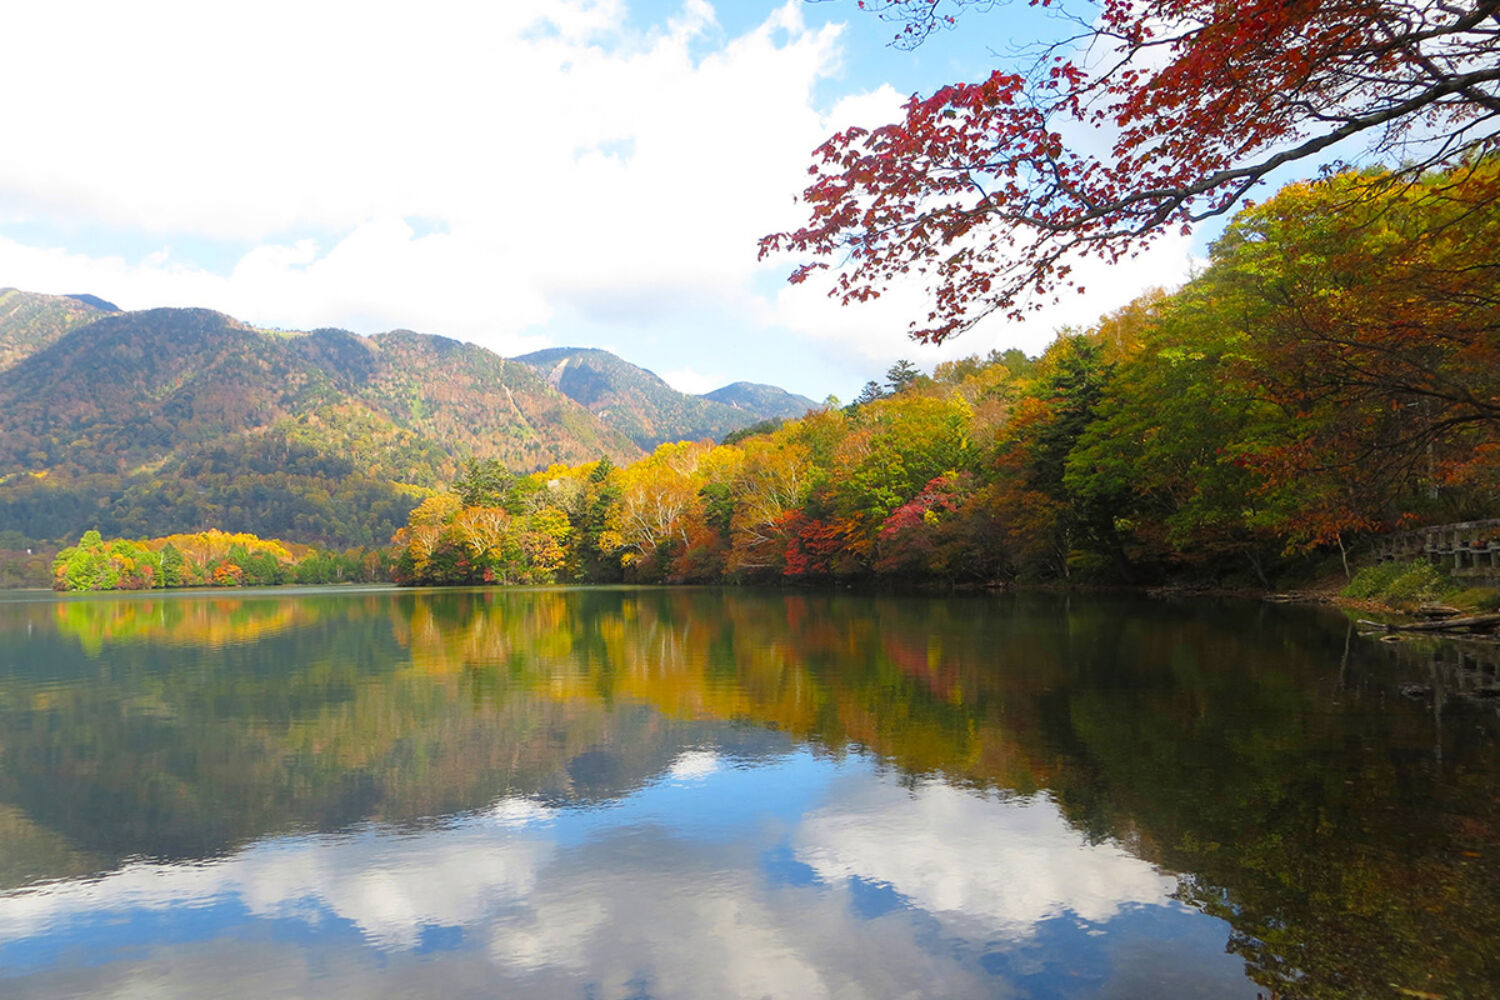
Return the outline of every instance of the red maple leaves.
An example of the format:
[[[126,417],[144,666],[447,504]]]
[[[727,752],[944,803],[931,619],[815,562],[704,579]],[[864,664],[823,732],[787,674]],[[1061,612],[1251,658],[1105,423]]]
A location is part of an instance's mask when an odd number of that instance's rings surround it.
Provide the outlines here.
[[[1231,209],[1271,172],[1288,163],[1348,152],[1347,140],[1361,138],[1372,155],[1401,161],[1396,182],[1493,148],[1500,107],[1500,0],[1241,0],[1104,0],[1083,35],[1053,49],[1026,72],[994,72],[985,81],[950,85],[906,103],[902,120],[871,131],[852,127],[819,146],[803,198],[811,212],[807,226],[761,239],[761,255],[787,251],[816,257],[792,271],[793,283],[833,266],[833,294],[846,303],[874,298],[902,275],[921,274],[930,292],[930,311],[910,324],[915,339],[939,343],[996,312],[1017,317],[1071,283],[1071,267],[1084,256],[1113,262],[1140,251],[1158,236]],[[914,44],[953,19],[935,0],[895,0],[860,5],[905,23],[898,44]],[[1103,129],[1115,137],[1107,156],[1070,148],[1063,134],[1081,127]]]

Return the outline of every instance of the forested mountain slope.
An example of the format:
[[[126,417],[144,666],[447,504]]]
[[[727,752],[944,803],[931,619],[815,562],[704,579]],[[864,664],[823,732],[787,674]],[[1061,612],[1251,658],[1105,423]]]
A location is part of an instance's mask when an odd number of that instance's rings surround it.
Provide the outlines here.
[[[70,331],[117,310],[112,304],[91,295],[57,296],[22,291],[12,288],[0,288],[0,371],[9,368],[31,354],[46,347]]]
[[[332,411],[376,429],[380,423],[437,441],[444,450],[496,458],[519,470],[600,456],[628,460],[637,450],[565,397],[545,387],[528,367],[507,362],[481,347],[403,331],[362,338],[336,329],[289,335],[259,331],[222,314],[203,309],[160,309],[109,316],[73,331],[0,375],[0,465],[5,471],[49,469],[130,472],[204,442],[265,429],[287,419]]]
[[[331,543],[384,543],[421,491],[447,481],[465,456],[494,459],[519,472],[607,456],[623,463],[641,454],[627,438],[545,383],[526,365],[509,362],[478,346],[402,330],[366,338],[331,328],[307,333],[266,332],[209,309],[166,309],[106,315],[78,300],[31,296],[0,325],[0,343],[36,344],[72,321],[67,330],[0,373],[0,525],[36,538],[67,537],[91,526],[128,535],[213,527]],[[15,329],[44,331],[33,336],[12,335]]]

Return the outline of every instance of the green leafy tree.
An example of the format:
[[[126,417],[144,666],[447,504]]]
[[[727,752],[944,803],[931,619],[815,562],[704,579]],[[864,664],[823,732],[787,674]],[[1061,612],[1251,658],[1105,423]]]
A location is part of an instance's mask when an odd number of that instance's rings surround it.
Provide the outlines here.
[[[161,549],[162,586],[169,588],[187,586],[190,582],[186,562],[181,551],[168,541]]]
[[[922,375],[921,371],[908,360],[902,359],[890,367],[886,373],[887,385],[892,393],[899,393],[904,391],[916,382]]]
[[[1079,507],[1113,511],[1114,533],[1135,564],[1147,563],[1157,574],[1185,567],[1221,574],[1234,559],[1251,569],[1260,583],[1269,587],[1266,568],[1283,546],[1269,529],[1265,479],[1248,467],[1244,457],[1287,431],[1284,416],[1239,375],[1246,337],[1232,322],[1232,310],[1202,281],[1180,292],[1154,321],[1140,350],[1121,364],[1099,398],[1093,419],[1082,429],[1064,461],[1063,488]]]
[[[470,457],[465,463],[452,488],[465,506],[505,506],[516,483],[516,477],[497,459],[479,459]]]

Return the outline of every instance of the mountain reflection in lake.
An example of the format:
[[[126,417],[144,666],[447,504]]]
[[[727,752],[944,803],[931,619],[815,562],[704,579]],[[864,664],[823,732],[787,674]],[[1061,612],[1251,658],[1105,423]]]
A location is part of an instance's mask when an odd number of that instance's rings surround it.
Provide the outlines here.
[[[324,590],[0,602],[0,992],[7,996],[1064,997],[1483,997],[1500,993],[1500,837],[1494,702],[1398,695],[1418,668],[1383,646],[1351,638],[1338,615],[1278,606],[1039,597],[902,598],[707,590],[556,589],[421,593]]]

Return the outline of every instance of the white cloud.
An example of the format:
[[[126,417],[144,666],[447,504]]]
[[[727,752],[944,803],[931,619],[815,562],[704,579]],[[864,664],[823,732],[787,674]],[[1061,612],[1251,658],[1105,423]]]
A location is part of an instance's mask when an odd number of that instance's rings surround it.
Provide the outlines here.
[[[891,784],[868,785],[807,817],[794,837],[795,854],[827,881],[853,876],[888,885],[931,913],[984,922],[992,932],[1026,938],[1040,921],[1070,913],[1089,921],[1106,921],[1130,903],[1166,904],[1177,883],[1113,843],[1089,844],[1048,799],[1011,800],[986,797],[942,784],[927,784],[912,792]]]
[[[910,319],[928,314],[928,296],[918,277],[895,284],[876,300],[844,306],[826,294],[831,280],[814,275],[804,284],[783,288],[776,299],[779,321],[821,343],[832,356],[864,358],[872,369],[882,369],[899,358],[909,359],[927,371],[941,361],[1017,346],[1032,355],[1041,352],[1063,326],[1088,327],[1104,315],[1126,305],[1150,287],[1174,288],[1186,280],[1194,263],[1191,253],[1191,237],[1173,234],[1164,236],[1142,254],[1113,265],[1090,259],[1074,264],[1073,278],[1084,294],[1064,287],[1055,304],[1049,303],[1018,322],[993,315],[969,331],[937,347],[915,343],[908,335]]]
[[[688,367],[661,373],[663,380],[676,389],[682,392],[699,395],[715,390],[736,380],[717,373],[704,374]]]
[[[622,356],[664,371],[678,388],[699,392],[733,380],[702,373],[747,368],[745,340],[765,334],[798,348],[783,359],[816,397],[864,366],[875,374],[903,356],[923,365],[999,346],[1040,350],[1060,323],[1087,323],[1150,284],[1180,277],[1175,239],[1089,282],[1090,294],[1015,325],[994,320],[939,350],[910,343],[907,322],[927,312],[920,288],[898,288],[868,306],[844,309],[825,299],[817,282],[768,294],[753,289],[789,260],[756,261],[758,237],[806,220],[794,197],[807,184],[811,150],[837,128],[894,121],[905,96],[889,85],[841,94],[824,114],[815,88],[835,82],[845,67],[841,26],[809,27],[800,0],[769,8],[762,23],[730,37],[708,0],[684,0],[654,28],[630,28],[628,0],[547,0],[517,8],[475,2],[298,4],[285,0],[235,6],[153,0],[143,4],[21,5],[6,23],[10,38],[68,40],[65,67],[51,44],[18,44],[0,65],[0,85],[28,96],[8,110],[9,148],[0,172],[0,284],[48,292],[93,292],[129,308],[202,304],[260,325],[296,328],[339,326],[364,332],[403,327],[476,341],[505,355],[579,341],[575,323],[594,341],[619,334]]]
[[[0,165],[0,203],[9,219],[59,234],[52,240],[0,247],[3,282],[46,291],[93,291],[129,306],[209,305],[270,326],[410,327],[475,339],[508,353],[519,330],[546,322],[564,304],[587,318],[644,317],[714,303],[745,304],[756,265],[756,238],[786,200],[823,128],[811,104],[812,87],[836,67],[838,28],[808,29],[795,2],[787,2],[749,33],[725,40],[708,2],[687,0],[665,26],[644,33],[625,28],[624,3],[551,0],[519,16],[508,7],[464,2],[429,6],[271,3],[231,8],[178,3],[76,8],[31,4],[7,25],[12,38],[69,38],[68,71],[60,71],[52,45],[19,45],[0,70],[9,91],[28,94],[7,123],[19,141]],[[208,239],[246,248],[229,273],[214,273],[176,252],[131,262],[81,246],[82,228],[158,235],[163,245]],[[441,231],[418,236],[403,219],[433,220]]]

